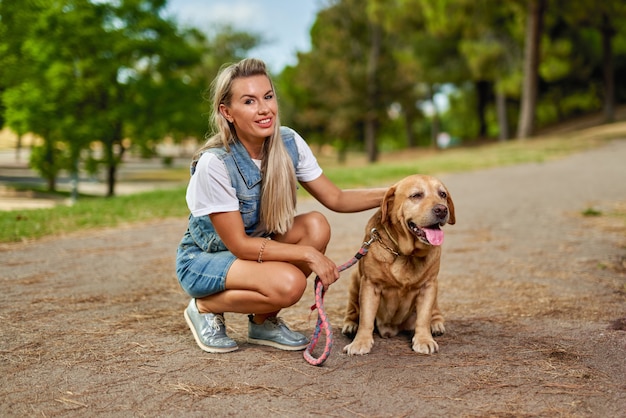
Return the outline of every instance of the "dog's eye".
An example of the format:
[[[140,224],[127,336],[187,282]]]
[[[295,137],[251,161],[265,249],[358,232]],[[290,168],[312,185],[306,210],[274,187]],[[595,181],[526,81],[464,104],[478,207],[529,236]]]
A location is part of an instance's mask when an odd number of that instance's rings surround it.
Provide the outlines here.
[[[439,194],[441,198],[446,199],[447,197],[447,193],[443,191],[440,191]]]
[[[411,195],[410,198],[413,199],[422,199],[424,197],[424,193],[420,191],[421,192],[416,192]]]

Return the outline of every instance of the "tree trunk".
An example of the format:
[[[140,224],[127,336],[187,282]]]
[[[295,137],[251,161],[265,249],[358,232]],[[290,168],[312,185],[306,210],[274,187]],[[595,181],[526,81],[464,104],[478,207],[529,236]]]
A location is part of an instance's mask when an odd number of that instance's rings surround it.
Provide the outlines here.
[[[48,176],[47,181],[47,190],[50,192],[55,192],[56,190],[56,177],[52,176]]]
[[[21,160],[21,152],[23,147],[22,144],[23,135],[18,133],[17,136],[16,148],[16,152],[15,156],[16,162],[20,162]]]
[[[45,139],[45,154],[44,171],[47,184],[47,190],[50,192],[56,192],[56,176],[55,161],[56,157],[52,139]]]
[[[431,148],[437,148],[437,138],[440,132],[441,127],[440,126],[439,113],[437,105],[435,98],[436,91],[433,85],[431,83],[429,86],[430,99],[432,104],[433,113],[431,119]]]
[[[486,138],[488,133],[486,117],[486,112],[489,101],[489,82],[485,81],[477,81],[475,84],[476,93],[477,95],[477,111],[478,115],[479,127],[478,138]]]
[[[109,197],[113,197],[115,194],[115,182],[117,170],[117,164],[115,163],[111,163],[113,164],[109,164],[107,172],[107,192],[106,196]]]
[[[117,175],[117,168],[122,159],[126,149],[125,148],[122,142],[122,126],[118,123],[114,128],[112,134],[112,139],[106,142],[108,148],[107,153],[108,168],[107,173],[107,184],[108,188],[106,197],[111,197],[115,195],[115,187]],[[119,155],[115,155],[115,144],[119,144]]]
[[[603,57],[604,87],[604,112],[605,122],[612,122],[615,118],[615,87],[614,64],[614,60],[612,48],[612,39],[616,32],[611,23],[610,17],[604,11],[602,18],[602,26],[601,30]]]
[[[405,111],[404,114],[405,125],[405,129],[407,141],[407,148],[414,148],[416,145],[416,141],[415,134],[413,130],[413,123],[414,117],[412,113]]]
[[[497,89],[496,92],[496,100],[497,114],[499,129],[499,141],[505,141],[509,139],[509,128],[507,112],[506,97],[505,93]]]
[[[543,16],[545,9],[547,0],[528,0],[528,11],[525,42],[523,73],[523,84],[521,96],[522,100],[518,126],[517,137],[523,139],[531,136],[534,130],[535,115],[538,90],[538,74],[542,26]]]
[[[378,149],[376,141],[377,113],[377,75],[378,61],[380,54],[382,36],[380,27],[377,23],[370,22],[371,40],[370,50],[367,67],[367,108],[365,118],[365,125],[364,129],[366,150],[369,162],[376,162],[378,159]]]

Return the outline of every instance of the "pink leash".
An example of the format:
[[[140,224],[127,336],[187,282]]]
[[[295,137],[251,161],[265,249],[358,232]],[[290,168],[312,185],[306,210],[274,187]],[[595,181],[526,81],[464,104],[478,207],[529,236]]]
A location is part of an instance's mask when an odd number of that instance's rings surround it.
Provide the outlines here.
[[[304,359],[311,365],[319,366],[323,364],[330,354],[333,343],[333,339],[332,328],[324,309],[323,304],[324,290],[323,285],[319,277],[315,278],[315,304],[311,307],[311,311],[317,309],[318,313],[318,317],[314,332],[309,344],[303,354]],[[371,244],[378,236],[376,230],[372,228],[371,235],[371,239],[363,244],[357,253],[347,262],[337,267],[340,273],[357,263],[359,259],[366,255]],[[325,333],[325,345],[320,357],[316,358],[311,354],[318,342],[322,328]]]

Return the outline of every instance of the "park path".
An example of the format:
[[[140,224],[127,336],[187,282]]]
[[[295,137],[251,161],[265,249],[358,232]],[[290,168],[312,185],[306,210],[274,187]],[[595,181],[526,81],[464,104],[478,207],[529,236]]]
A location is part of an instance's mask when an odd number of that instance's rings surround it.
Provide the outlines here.
[[[227,314],[230,335],[240,342],[240,351],[225,355],[211,355],[198,350],[181,316],[188,299],[177,285],[173,270],[176,245],[186,226],[186,219],[169,219],[0,246],[0,322],[0,416],[295,416],[558,416],[619,417],[626,411],[626,332],[613,325],[626,317],[626,234],[623,220],[608,215],[626,204],[626,140],[619,140],[560,160],[440,176],[450,190],[455,203],[458,224],[447,227],[440,281],[440,303],[447,321],[447,334],[438,338],[440,353],[423,357],[411,352],[408,335],[376,342],[371,355],[350,358],[340,352],[349,339],[338,334],[347,288],[346,276],[330,288],[325,306],[336,331],[333,352],[322,368],[308,365],[299,353],[289,353],[245,344],[246,316]],[[364,226],[372,211],[356,214],[333,214],[309,200],[300,202],[299,210],[320,210],[328,215],[334,233],[327,254],[339,264],[351,257],[362,243]],[[283,315],[296,328],[310,333],[316,320],[309,312],[313,291]],[[596,219],[580,216],[589,208],[604,214]]]

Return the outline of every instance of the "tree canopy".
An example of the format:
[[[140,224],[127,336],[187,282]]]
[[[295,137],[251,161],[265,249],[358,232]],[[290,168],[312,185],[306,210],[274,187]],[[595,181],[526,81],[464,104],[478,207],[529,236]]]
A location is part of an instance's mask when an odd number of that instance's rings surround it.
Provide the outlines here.
[[[513,0],[508,2],[461,0],[328,0],[311,29],[311,50],[299,53],[297,63],[275,75],[283,122],[297,128],[310,143],[333,145],[344,159],[350,149],[365,150],[370,161],[376,161],[381,150],[434,145],[437,135],[443,131],[463,142],[496,138],[507,141],[515,131],[520,138],[531,136],[537,128],[587,112],[602,111],[607,121],[614,120],[616,105],[626,100],[626,80],[615,75],[626,72],[626,4],[620,0]],[[164,14],[166,0],[34,0],[14,1],[0,0],[0,122],[20,135],[32,132],[42,139],[33,150],[31,163],[47,181],[51,190],[61,170],[76,175],[80,169],[105,169],[109,195],[114,195],[117,169],[129,147],[150,156],[165,137],[177,142],[189,137],[201,139],[208,128],[203,95],[222,64],[243,58],[264,41],[259,35],[238,31],[228,26],[212,28],[211,34],[183,27]]]
[[[203,115],[202,95],[219,66],[206,57],[232,60],[242,58],[242,52],[256,45],[259,40],[253,36],[224,29],[213,40],[195,29],[182,29],[173,21],[163,16],[164,0],[126,0],[114,2],[95,2],[87,0],[28,0],[21,2],[0,2],[0,34],[0,84],[5,124],[19,134],[32,132],[43,140],[33,149],[31,163],[48,181],[49,189],[54,190],[56,178],[61,169],[76,174],[81,160],[90,162],[89,167],[104,166],[107,173],[108,195],[113,195],[117,168],[130,145],[149,154],[166,136],[178,141],[188,136],[201,137],[206,130],[206,121]]]

